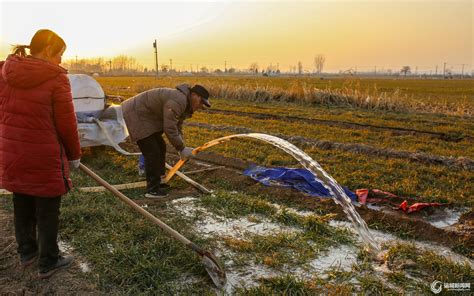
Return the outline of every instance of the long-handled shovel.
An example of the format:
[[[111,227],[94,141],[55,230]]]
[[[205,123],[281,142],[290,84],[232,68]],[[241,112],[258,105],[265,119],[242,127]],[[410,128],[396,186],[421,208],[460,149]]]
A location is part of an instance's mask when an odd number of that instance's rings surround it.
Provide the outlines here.
[[[221,263],[220,265],[213,254],[206,250],[204,250],[186,238],[150,213],[135,203],[100,177],[84,165],[80,164],[79,168],[92,178],[98,183],[106,188],[132,208],[156,224],[167,233],[187,246],[201,257],[201,260],[205,268],[215,285],[219,288],[223,288],[226,283],[226,275]]]

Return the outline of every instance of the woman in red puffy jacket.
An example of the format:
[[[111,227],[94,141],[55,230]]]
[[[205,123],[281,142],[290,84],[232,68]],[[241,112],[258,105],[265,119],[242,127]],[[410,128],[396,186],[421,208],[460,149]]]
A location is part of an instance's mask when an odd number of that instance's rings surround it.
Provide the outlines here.
[[[16,46],[13,53],[6,60],[0,63],[1,74],[0,79],[0,186],[13,192],[15,234],[18,245],[18,252],[23,266],[28,266],[39,256],[39,278],[47,278],[60,268],[69,266],[73,259],[72,256],[60,256],[57,243],[57,237],[61,196],[67,193],[72,185],[69,175],[69,167],[78,167],[81,152],[70,86],[65,69],[59,66],[66,45],[62,38],[50,30],[38,30],[29,44]],[[31,55],[25,55],[28,48]]]

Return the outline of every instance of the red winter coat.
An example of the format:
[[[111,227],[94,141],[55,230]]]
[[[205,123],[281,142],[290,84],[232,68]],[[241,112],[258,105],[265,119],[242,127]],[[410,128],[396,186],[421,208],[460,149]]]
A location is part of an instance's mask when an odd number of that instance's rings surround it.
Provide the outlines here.
[[[53,197],[65,194],[73,186],[69,176],[68,160],[76,160],[80,158],[80,146],[69,80],[66,75],[67,71],[61,67],[36,58],[10,55],[5,62],[0,62],[1,75],[0,80],[0,186],[12,192],[20,193],[42,197]]]

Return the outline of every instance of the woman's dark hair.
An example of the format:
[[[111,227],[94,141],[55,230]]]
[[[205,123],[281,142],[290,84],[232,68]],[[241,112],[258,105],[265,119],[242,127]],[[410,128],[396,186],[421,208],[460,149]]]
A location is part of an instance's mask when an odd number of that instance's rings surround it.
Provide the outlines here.
[[[53,54],[56,54],[66,47],[66,45],[63,39],[53,31],[46,29],[41,29],[43,30],[38,30],[32,38],[29,45],[17,45],[13,47],[13,54],[25,57],[27,47],[30,51],[30,54],[33,55],[43,51],[44,48],[48,46],[52,46]]]

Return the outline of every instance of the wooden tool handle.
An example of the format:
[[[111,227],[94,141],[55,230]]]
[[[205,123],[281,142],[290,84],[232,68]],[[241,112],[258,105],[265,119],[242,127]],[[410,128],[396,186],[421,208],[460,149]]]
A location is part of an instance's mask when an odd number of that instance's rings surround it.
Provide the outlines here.
[[[196,251],[196,245],[194,244],[186,238],[144,209],[127,197],[96,174],[91,170],[81,163],[79,168],[92,178],[98,183],[106,188],[116,196],[132,208],[147,218],[173,237],[189,247]]]

